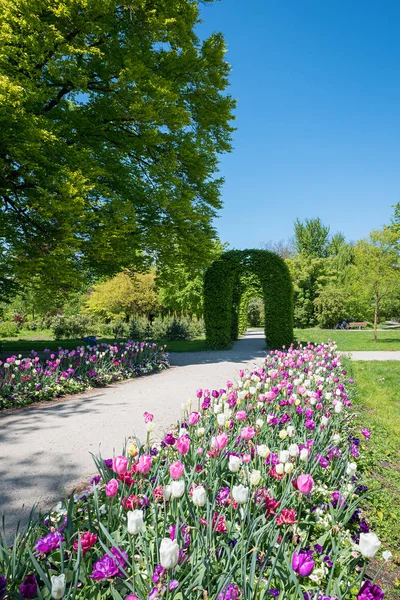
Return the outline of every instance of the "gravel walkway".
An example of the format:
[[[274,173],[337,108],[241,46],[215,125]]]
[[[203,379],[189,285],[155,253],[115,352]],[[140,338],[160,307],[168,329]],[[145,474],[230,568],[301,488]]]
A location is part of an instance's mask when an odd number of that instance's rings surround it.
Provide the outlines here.
[[[19,521],[25,522],[31,508],[35,503],[42,508],[50,507],[58,501],[64,489],[69,490],[87,480],[95,471],[90,453],[100,453],[104,457],[112,456],[114,450],[119,454],[126,438],[135,433],[140,439],[145,439],[145,430],[142,417],[144,410],[155,414],[155,436],[180,416],[181,404],[194,397],[197,387],[217,388],[224,386],[227,380],[237,377],[238,371],[245,364],[251,364],[265,356],[265,342],[262,332],[252,331],[235,343],[233,350],[220,352],[176,353],[170,355],[172,367],[161,373],[125,382],[103,389],[96,389],[66,399],[29,407],[0,415],[0,513],[6,513],[7,532],[13,531]]]

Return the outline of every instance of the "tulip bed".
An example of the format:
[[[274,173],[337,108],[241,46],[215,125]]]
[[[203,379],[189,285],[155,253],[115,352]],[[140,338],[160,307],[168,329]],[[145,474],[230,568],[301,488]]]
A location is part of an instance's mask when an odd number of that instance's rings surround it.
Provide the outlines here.
[[[161,347],[153,343],[129,341],[119,345],[110,345],[102,343],[95,346],[82,346],[72,350],[59,349],[57,353],[52,354],[48,351],[49,358],[42,361],[34,350],[28,358],[13,356],[0,363],[0,408],[18,407],[43,400],[47,400],[67,394],[77,393],[93,387],[102,387],[114,382],[146,374],[166,368],[169,364],[165,346]]]
[[[342,366],[334,344],[277,351],[267,358],[265,364],[249,372],[241,371],[237,383],[227,382],[224,390],[197,390],[197,398],[183,407],[180,423],[168,430],[160,443],[152,441],[153,415],[144,414],[148,432],[145,444],[130,438],[122,454],[109,459],[95,458],[98,473],[87,490],[64,501],[16,538],[11,549],[4,543],[0,547],[0,589],[11,598],[149,600],[264,600],[272,598],[283,600],[324,600],[335,599],[380,600],[384,595],[379,586],[365,577],[366,559],[380,552],[380,541],[370,530],[359,505],[366,490],[356,464],[361,448],[360,437],[369,438],[369,431],[356,429],[352,401],[354,386]],[[390,552],[385,551],[381,559],[390,560]]]

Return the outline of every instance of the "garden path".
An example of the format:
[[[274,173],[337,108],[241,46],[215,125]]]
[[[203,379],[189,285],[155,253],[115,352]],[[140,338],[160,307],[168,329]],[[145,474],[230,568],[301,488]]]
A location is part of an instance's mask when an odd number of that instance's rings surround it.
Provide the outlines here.
[[[142,415],[145,410],[155,415],[155,435],[159,435],[180,416],[181,404],[191,397],[195,399],[195,392],[198,387],[208,388],[223,387],[227,380],[237,377],[238,370],[245,365],[253,363],[266,355],[263,331],[251,331],[236,342],[232,350],[216,352],[180,353],[171,354],[171,369],[150,376],[124,382],[102,389],[95,389],[82,394],[40,405],[35,405],[0,415],[0,513],[6,513],[8,535],[14,530],[18,521],[25,522],[34,503],[44,509],[53,506],[63,494],[63,489],[70,490],[75,486],[88,481],[95,469],[90,453],[99,453],[106,458],[120,452],[125,439],[134,433],[142,440],[146,435]]]
[[[344,353],[355,361],[383,361],[400,360],[400,351],[353,351]]]

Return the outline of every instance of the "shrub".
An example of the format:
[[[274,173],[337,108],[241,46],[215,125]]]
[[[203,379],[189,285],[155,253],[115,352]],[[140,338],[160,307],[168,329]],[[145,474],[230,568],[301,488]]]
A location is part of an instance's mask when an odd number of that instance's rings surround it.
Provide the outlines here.
[[[119,338],[127,338],[129,335],[129,323],[121,319],[117,319],[110,325],[110,329],[113,336],[118,339]]]
[[[190,319],[182,317],[180,319],[174,318],[171,323],[168,327],[166,331],[166,339],[171,341],[190,340],[195,337],[193,328]]]
[[[6,321],[4,322],[0,322],[0,338],[14,337],[18,335],[19,329],[17,323],[13,322]]]
[[[77,339],[82,338],[88,335],[95,335],[98,330],[98,323],[88,316],[79,314],[79,315],[72,316],[58,315],[54,317],[51,322],[51,329],[56,339]]]
[[[152,337],[152,332],[150,323],[148,318],[144,316],[135,316],[129,321],[129,325],[128,334],[129,338],[133,340],[142,340],[147,338]]]
[[[363,583],[367,556],[374,557],[380,544],[374,533],[366,533],[369,528],[359,507],[363,497],[363,480],[357,469],[357,459],[367,441],[360,442],[361,432],[367,439],[370,433],[353,423],[352,388],[333,345],[310,346],[269,355],[263,365],[242,374],[238,385],[227,383],[229,392],[198,390],[199,408],[190,413],[186,406],[176,426],[168,429],[162,444],[152,441],[150,427],[143,445],[135,438],[129,441],[122,455],[108,458],[95,457],[98,473],[88,489],[65,500],[15,539],[10,547],[0,543],[0,567],[3,589],[8,598],[20,598],[20,587],[27,574],[39,589],[38,597],[83,600],[135,599],[144,600],[266,600],[274,597],[286,600],[319,600],[326,598],[341,600],[382,599],[382,591],[368,579]],[[52,594],[52,580],[60,582],[61,593]],[[146,425],[154,419],[147,411],[144,415]],[[303,365],[314,366],[305,375]]]
[[[172,324],[173,318],[172,316],[158,316],[151,322],[152,337],[155,339],[166,339],[167,331],[171,324]]]

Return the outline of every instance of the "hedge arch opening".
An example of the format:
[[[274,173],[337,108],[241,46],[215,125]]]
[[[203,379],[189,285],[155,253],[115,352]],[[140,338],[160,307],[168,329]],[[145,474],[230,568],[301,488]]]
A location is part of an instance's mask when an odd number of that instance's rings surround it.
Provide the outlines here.
[[[258,296],[263,297],[265,323],[264,327],[266,343],[269,348],[277,348],[290,345],[293,341],[293,287],[288,268],[283,259],[276,254],[266,250],[234,250],[223,253],[206,271],[204,285],[204,313],[207,344],[211,349],[225,349],[247,329],[247,307],[251,297]]]

